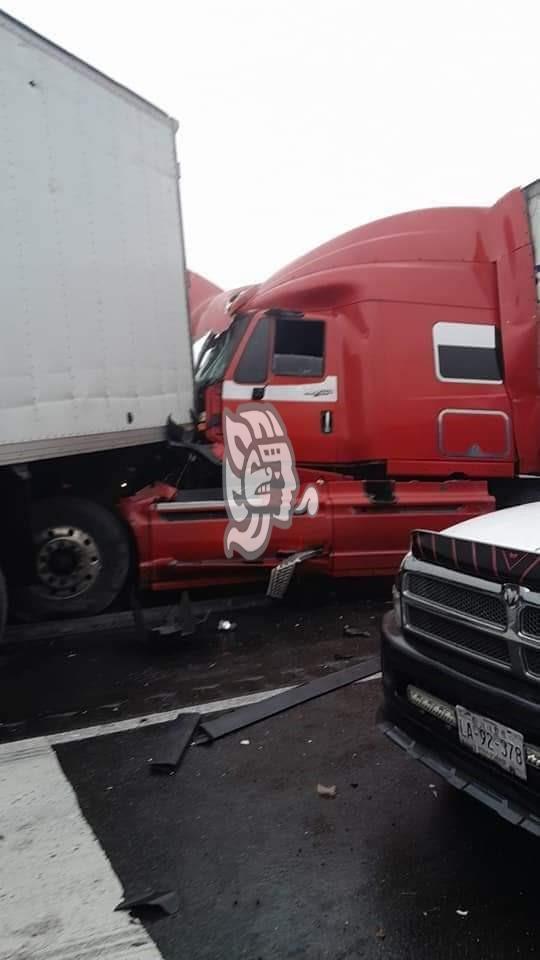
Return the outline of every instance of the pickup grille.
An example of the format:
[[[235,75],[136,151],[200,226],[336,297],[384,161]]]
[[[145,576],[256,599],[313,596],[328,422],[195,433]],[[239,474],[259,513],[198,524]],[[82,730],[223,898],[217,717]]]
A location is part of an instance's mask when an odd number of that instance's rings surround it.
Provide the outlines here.
[[[470,628],[465,625],[411,605],[406,606],[406,623],[411,630],[416,631],[434,641],[439,641],[482,658],[488,658],[506,666],[510,666],[510,658],[506,641],[501,637]]]
[[[528,605],[524,607],[521,615],[520,630],[523,634],[540,640],[540,607],[536,607]]]
[[[527,670],[531,673],[540,676],[540,651],[537,651],[526,648],[524,653],[526,662]]]
[[[406,589],[410,594],[438,605],[503,629],[506,627],[506,609],[501,597],[457,585],[444,580],[416,573],[409,573],[406,580]],[[540,616],[537,626],[540,632]]]

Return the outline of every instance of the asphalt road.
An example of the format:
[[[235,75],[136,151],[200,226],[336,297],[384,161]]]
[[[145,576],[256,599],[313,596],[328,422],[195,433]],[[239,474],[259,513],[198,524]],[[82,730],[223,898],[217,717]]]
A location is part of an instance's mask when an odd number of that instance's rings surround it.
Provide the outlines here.
[[[144,928],[132,926],[136,955],[146,957],[152,940],[165,960],[237,960],[387,958],[393,960],[452,958],[483,960],[534,955],[538,952],[540,883],[535,866],[536,841],[448,787],[385,740],[374,725],[381,685],[373,680],[342,689],[207,746],[191,746],[175,776],[153,777],[147,765],[165,735],[161,725],[55,746],[56,755],[83,814],[128,896],[148,887],[177,891],[180,906],[174,917],[144,918]],[[6,653],[0,670],[0,699],[4,741],[269,689],[329,674],[376,652],[378,619],[384,608],[346,594],[318,606],[305,596],[294,606],[235,615],[237,630],[221,634],[209,620],[196,640],[159,651],[137,647],[131,634],[69,640]],[[11,949],[0,957],[21,960],[36,956],[67,960],[67,952],[33,953],[37,935],[29,924]],[[62,864],[66,883],[76,890],[80,865],[76,853]],[[4,808],[0,838],[0,879],[2,871],[2,842],[9,842],[10,809]],[[80,958],[121,956],[104,946],[81,949]],[[335,799],[319,797],[318,784],[337,787]],[[343,630],[350,624],[371,635],[351,638]]]
[[[335,658],[366,656],[378,650],[378,623],[390,590],[388,582],[379,582],[371,591],[367,584],[342,584],[337,595],[308,587],[286,603],[262,610],[251,609],[226,615],[237,627],[229,632],[217,630],[221,614],[213,612],[192,637],[180,640],[140,642],[132,629],[60,637],[46,642],[11,643],[0,654],[0,740],[40,735],[114,720],[289,685],[341,668],[347,661]],[[365,636],[346,636],[345,626],[356,626]]]

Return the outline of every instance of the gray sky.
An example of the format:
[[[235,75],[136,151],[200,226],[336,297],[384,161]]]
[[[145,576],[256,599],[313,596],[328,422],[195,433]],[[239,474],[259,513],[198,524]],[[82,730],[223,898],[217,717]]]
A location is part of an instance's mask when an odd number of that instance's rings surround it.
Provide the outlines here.
[[[180,121],[179,150],[188,264],[225,288],[261,280],[292,259],[337,234],[366,221],[407,209],[450,204],[489,204],[511,188],[540,177],[540,158],[536,93],[539,61],[538,0],[299,0],[87,0],[3,0],[5,10],[168,111]]]

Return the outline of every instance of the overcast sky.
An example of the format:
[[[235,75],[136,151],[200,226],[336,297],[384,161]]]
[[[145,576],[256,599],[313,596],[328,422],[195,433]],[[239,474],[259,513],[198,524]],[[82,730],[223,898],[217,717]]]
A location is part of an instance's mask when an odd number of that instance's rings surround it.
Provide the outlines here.
[[[2,0],[5,10],[171,113],[180,121],[178,140],[188,265],[226,288],[263,279],[279,267],[329,238],[361,223],[402,210],[450,204],[489,204],[513,187],[540,177],[538,104],[539,42],[537,0],[251,0]]]

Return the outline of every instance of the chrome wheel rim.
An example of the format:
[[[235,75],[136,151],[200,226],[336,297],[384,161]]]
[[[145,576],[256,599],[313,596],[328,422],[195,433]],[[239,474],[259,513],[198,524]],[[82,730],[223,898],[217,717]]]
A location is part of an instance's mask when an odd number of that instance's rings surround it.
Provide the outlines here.
[[[80,596],[88,591],[93,586],[101,570],[101,556],[94,538],[86,531],[74,526],[55,526],[44,529],[36,539],[36,561],[38,582],[41,592],[52,598],[68,599]]]

